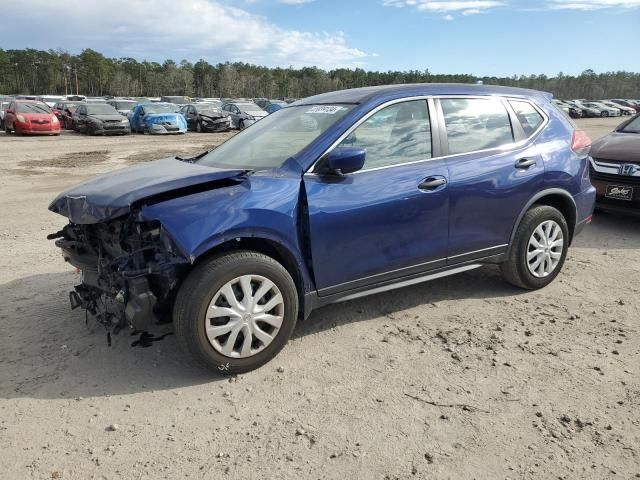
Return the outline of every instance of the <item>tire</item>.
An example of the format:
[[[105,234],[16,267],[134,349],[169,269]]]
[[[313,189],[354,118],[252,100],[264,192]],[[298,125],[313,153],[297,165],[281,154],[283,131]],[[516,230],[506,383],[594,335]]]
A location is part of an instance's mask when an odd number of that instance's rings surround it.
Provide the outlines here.
[[[276,356],[285,345],[294,329],[298,314],[298,298],[296,286],[288,271],[274,259],[260,253],[249,251],[239,251],[215,257],[197,266],[188,276],[180,288],[174,305],[173,316],[176,338],[182,349],[190,354],[200,364],[223,375],[239,374],[259,368]],[[258,307],[279,298],[283,301],[268,312],[260,312],[271,319],[282,321],[278,329],[245,313],[241,316],[214,318],[215,326],[222,326],[219,336],[210,341],[206,329],[207,322],[205,315],[212,305],[212,301],[223,303],[222,311],[236,311],[221,290],[242,276],[252,276],[250,285],[254,293],[259,293],[260,286],[269,287],[266,283],[254,283],[266,279],[273,283],[272,288],[253,301]],[[228,330],[236,332],[230,355],[225,355],[221,350],[227,349],[232,335],[224,327],[234,322],[240,327]],[[254,334],[256,325],[260,326],[261,334],[268,330],[273,336],[269,344],[264,343]],[[246,340],[245,331],[252,333],[251,352],[246,356],[241,356]],[[241,288],[239,282],[232,288]],[[234,290],[234,296],[243,290]],[[245,299],[240,300],[236,296],[235,303]]]
[[[609,115],[610,114],[606,111],[602,111],[600,115],[602,117],[608,117]]]
[[[200,121],[197,121],[196,124],[196,131],[197,133],[201,133],[203,132],[202,125]]]
[[[239,130],[244,130],[245,128],[244,120],[240,120],[238,126],[239,124]]]
[[[550,206],[541,205],[533,207],[525,213],[519,225],[507,259],[500,267],[504,278],[508,282],[523,289],[532,290],[543,288],[552,282],[561,270],[566,258],[570,237],[567,223],[565,218],[560,211]],[[561,247],[553,246],[556,242],[544,243],[540,250],[544,252],[545,248],[549,255],[560,255],[556,258],[549,258],[549,262],[557,261],[548,273],[539,271],[535,275],[532,271],[536,261],[540,256],[545,257],[545,253],[533,256],[529,261],[528,256],[539,249],[532,244],[534,239],[538,237],[538,233],[534,234],[540,226],[543,232],[548,231],[553,223],[560,229],[562,243]],[[538,269],[545,269],[552,264],[543,259]],[[550,249],[545,245],[551,245]],[[556,240],[561,240],[557,236]]]
[[[11,129],[7,126],[5,124],[4,130],[6,134],[11,134]]]

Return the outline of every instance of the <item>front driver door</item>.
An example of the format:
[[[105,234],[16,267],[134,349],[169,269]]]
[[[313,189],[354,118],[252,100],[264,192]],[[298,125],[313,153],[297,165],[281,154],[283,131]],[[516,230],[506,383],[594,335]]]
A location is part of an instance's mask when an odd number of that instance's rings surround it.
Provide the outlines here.
[[[433,159],[429,111],[426,99],[395,103],[380,109],[371,115],[338,145],[366,148],[366,160],[363,170],[344,176],[330,176],[307,173],[304,178],[307,198],[312,257],[316,285],[321,296],[339,293],[426,272],[432,269],[444,266],[448,243],[448,219],[449,199],[447,186],[448,174],[446,163],[442,160]]]

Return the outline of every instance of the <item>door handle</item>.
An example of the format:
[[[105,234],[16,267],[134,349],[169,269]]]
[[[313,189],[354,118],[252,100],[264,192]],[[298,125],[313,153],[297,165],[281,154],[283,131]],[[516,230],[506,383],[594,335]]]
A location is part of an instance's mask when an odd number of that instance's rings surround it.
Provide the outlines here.
[[[526,169],[536,164],[536,161],[532,159],[523,158],[518,160],[515,164],[515,168],[524,169]]]
[[[434,190],[439,187],[447,183],[446,179],[441,177],[428,177],[422,182],[418,185],[418,189],[427,191]]]

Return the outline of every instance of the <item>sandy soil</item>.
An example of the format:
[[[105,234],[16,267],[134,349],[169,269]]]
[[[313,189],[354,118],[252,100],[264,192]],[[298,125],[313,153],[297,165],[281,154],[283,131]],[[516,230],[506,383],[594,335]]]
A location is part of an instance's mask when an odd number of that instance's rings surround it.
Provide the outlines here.
[[[488,267],[434,282],[321,309],[298,327],[291,342],[274,361],[256,372],[230,379],[219,378],[194,366],[177,348],[173,335],[147,348],[131,348],[135,338],[120,334],[109,349],[104,330],[78,312],[69,310],[67,293],[78,279],[45,236],[65,224],[63,218],[47,211],[48,202],[60,191],[89,176],[136,162],[178,153],[189,154],[219,143],[225,135],[207,134],[165,138],[142,136],[119,138],[91,138],[69,133],[57,138],[18,138],[0,134],[0,254],[3,266],[0,275],[0,478],[74,479],[211,478],[273,479],[328,478],[396,479],[414,478],[493,479],[508,478],[627,479],[640,477],[640,223],[632,219],[601,214],[572,247],[563,274],[543,291],[522,292],[503,283],[496,269]],[[594,138],[605,133],[618,122],[610,119],[580,121]]]

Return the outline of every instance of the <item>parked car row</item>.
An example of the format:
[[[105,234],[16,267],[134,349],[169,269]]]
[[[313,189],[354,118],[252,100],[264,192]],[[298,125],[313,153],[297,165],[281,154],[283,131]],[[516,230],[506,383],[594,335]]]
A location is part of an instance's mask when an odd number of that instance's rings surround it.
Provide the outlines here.
[[[266,110],[251,100],[241,99],[191,99],[181,96],[167,96],[159,98],[95,98],[77,95],[63,97],[59,96],[18,96],[12,99],[0,99],[0,127],[8,133],[26,134],[35,133],[58,135],[62,129],[66,129],[93,135],[119,134],[124,135],[133,132],[147,134],[182,134],[189,130],[197,132],[222,132],[231,129],[244,129],[261,119],[287,105],[285,101],[273,100],[262,100]],[[8,122],[4,121],[8,112]]]
[[[581,99],[567,100],[554,99],[553,103],[562,109],[566,113],[573,118],[581,118],[627,116],[631,116],[640,111],[640,100],[628,99],[592,100]]]

